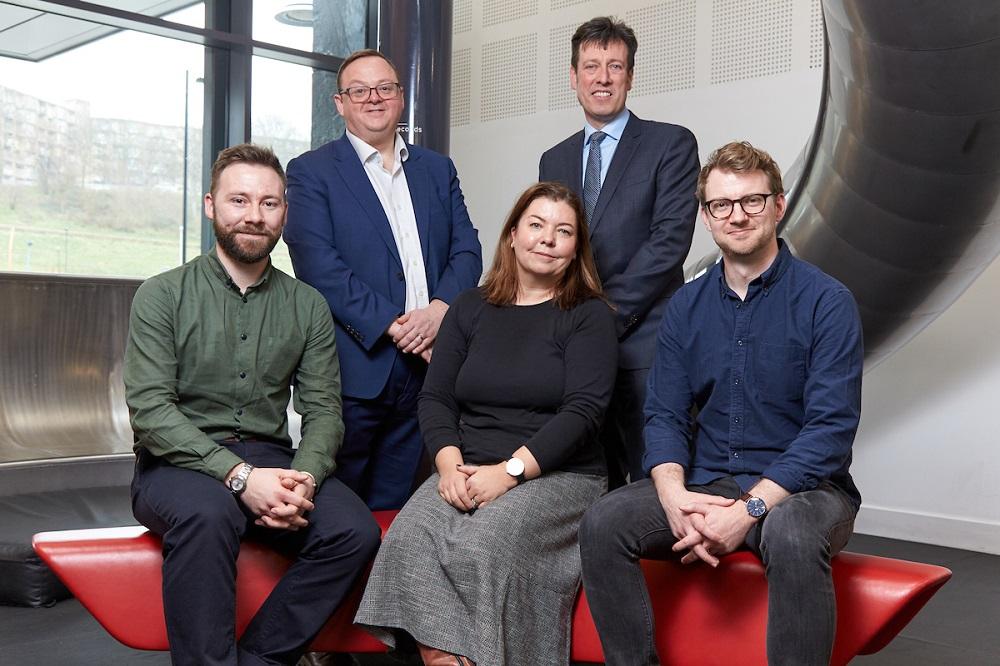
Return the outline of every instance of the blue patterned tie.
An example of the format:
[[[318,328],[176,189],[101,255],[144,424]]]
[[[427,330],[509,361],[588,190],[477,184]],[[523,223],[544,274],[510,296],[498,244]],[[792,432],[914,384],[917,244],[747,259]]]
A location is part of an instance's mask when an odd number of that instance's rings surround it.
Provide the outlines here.
[[[603,131],[596,131],[590,136],[589,147],[584,182],[583,194],[586,220],[590,221],[598,199],[601,187],[601,176],[602,164],[600,143],[608,136]]]

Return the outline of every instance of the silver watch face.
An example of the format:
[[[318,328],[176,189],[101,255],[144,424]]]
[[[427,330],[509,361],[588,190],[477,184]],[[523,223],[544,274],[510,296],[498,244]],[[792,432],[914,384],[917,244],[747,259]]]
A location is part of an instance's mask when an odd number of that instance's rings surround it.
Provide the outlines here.
[[[748,514],[754,518],[758,518],[764,515],[767,510],[765,502],[761,499],[756,497],[752,497],[746,501]]]
[[[517,477],[521,476],[524,472],[524,462],[518,458],[512,456],[506,463],[506,471],[510,476]]]
[[[229,482],[229,487],[234,493],[238,493],[244,490],[246,483],[246,479],[242,478],[238,475],[231,478]]]

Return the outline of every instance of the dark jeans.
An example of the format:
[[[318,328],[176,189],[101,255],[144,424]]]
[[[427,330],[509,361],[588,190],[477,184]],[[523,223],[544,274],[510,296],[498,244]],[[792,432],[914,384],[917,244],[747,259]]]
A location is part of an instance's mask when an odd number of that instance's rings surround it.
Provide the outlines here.
[[[790,666],[829,665],[835,633],[836,605],[830,563],[831,557],[842,549],[852,533],[856,507],[846,494],[826,482],[815,490],[794,494],[773,508],[748,534],[744,545],[762,559],[768,582],[767,656],[770,666]],[[580,527],[580,540],[584,585],[608,666],[659,665],[653,635],[655,623],[639,559],[672,559],[679,556],[670,550],[676,541],[650,479],[627,485],[603,497],[588,510]],[[735,481],[728,477],[704,486],[689,486],[692,491],[737,498],[742,493]]]
[[[643,414],[649,369],[626,369],[620,368],[617,373],[614,390],[600,435],[600,440],[604,448],[608,471],[608,485],[611,490],[622,486],[629,481],[634,482],[646,477],[641,464],[644,450],[643,432],[645,421]]]
[[[365,399],[343,396],[343,416],[345,431],[343,443],[337,455],[336,477],[363,499],[372,510],[401,508],[414,489],[416,476],[424,449],[417,416],[417,401],[426,371],[427,363],[416,357],[398,353],[386,385],[380,395],[372,399]]]
[[[347,594],[376,551],[381,531],[363,502],[339,481],[327,478],[314,498],[315,508],[308,516],[309,526],[296,532],[254,526],[254,516],[219,480],[202,473],[174,466],[141,452],[132,486],[132,504],[136,519],[163,538],[163,591],[165,615],[173,665],[294,664]],[[235,637],[236,560],[243,537],[263,542],[296,558],[247,627],[237,647]],[[257,467],[290,467],[293,451],[279,444],[250,441],[228,446],[236,454]]]

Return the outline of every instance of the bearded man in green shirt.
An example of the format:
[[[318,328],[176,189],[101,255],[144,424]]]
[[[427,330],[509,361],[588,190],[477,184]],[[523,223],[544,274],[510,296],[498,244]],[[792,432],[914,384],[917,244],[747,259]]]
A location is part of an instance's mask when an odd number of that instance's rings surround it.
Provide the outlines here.
[[[132,494],[135,518],[163,538],[164,607],[173,664],[294,664],[347,593],[379,545],[379,530],[364,502],[330,474],[343,436],[339,366],[330,311],[321,294],[272,266],[269,257],[285,225],[285,173],[272,150],[245,143],[222,151],[212,168],[211,192],[204,197],[205,215],[212,220],[217,243],[209,253],[146,281],[137,291],[132,308],[124,377],[137,458]],[[235,634],[235,564],[242,538],[260,540],[297,557],[236,643]],[[287,407],[294,384],[294,407],[302,416],[302,439],[296,450],[288,434]]]

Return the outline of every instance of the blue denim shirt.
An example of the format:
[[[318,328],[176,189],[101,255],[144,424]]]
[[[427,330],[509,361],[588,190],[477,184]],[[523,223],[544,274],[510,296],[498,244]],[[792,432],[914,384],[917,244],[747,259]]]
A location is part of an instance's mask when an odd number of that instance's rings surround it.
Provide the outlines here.
[[[863,357],[862,331],[856,302],[847,288],[817,268],[792,256],[781,240],[779,254],[770,267],[750,285],[743,301],[726,285],[721,262],[673,295],[660,327],[654,363],[649,376],[646,410],[644,470],[669,461],[685,467],[687,484],[704,484],[725,476],[733,476],[745,492],[764,476],[792,493],[813,489],[826,479],[843,489],[860,505],[860,496],[849,474],[854,439],[860,418]]]

